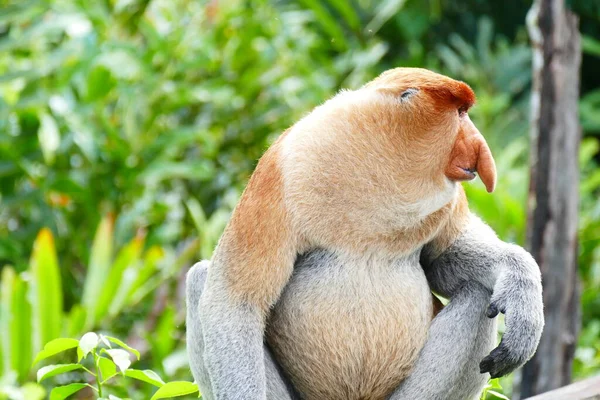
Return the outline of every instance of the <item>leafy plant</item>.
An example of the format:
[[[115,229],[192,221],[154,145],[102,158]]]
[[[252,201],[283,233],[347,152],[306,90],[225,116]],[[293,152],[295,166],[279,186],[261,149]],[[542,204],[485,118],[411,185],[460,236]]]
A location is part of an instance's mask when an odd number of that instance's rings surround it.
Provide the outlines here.
[[[34,363],[50,358],[72,349],[76,349],[77,363],[59,364],[53,364],[42,367],[37,372],[37,382],[40,383],[55,376],[75,371],[82,371],[86,374],[82,378],[83,382],[75,382],[54,387],[50,393],[50,400],[62,400],[79,391],[89,387],[95,392],[98,399],[118,400],[121,398],[109,393],[111,387],[117,379],[129,378],[150,384],[158,388],[150,400],[156,400],[187,395],[199,392],[196,384],[190,382],[180,381],[165,383],[158,374],[151,370],[141,370],[131,368],[131,357],[132,353],[139,361],[140,353],[117,338],[92,332],[88,332],[78,340],[66,338],[58,338],[47,343],[44,348],[36,357]],[[121,388],[127,385],[120,384]]]
[[[481,395],[481,400],[491,400],[496,399],[511,400],[507,396],[502,393],[503,389],[498,379],[491,379],[486,385]]]
[[[57,257],[54,239],[50,230],[43,228],[37,236],[28,269],[18,274],[12,266],[3,266],[0,284],[0,329],[2,333],[0,341],[0,377],[4,377],[5,385],[26,382],[30,374],[33,355],[41,349],[43,344],[64,335],[77,336],[89,329],[101,326],[118,317],[124,308],[130,307],[151,296],[159,286],[173,278],[195,255],[198,250],[197,242],[192,242],[177,255],[169,253],[155,245],[144,251],[144,238],[141,233],[114,255],[112,250],[113,234],[112,228],[114,218],[108,214],[100,223],[95,235],[81,303],[75,304],[67,314],[63,310],[61,269]],[[168,267],[160,267],[164,261]]]

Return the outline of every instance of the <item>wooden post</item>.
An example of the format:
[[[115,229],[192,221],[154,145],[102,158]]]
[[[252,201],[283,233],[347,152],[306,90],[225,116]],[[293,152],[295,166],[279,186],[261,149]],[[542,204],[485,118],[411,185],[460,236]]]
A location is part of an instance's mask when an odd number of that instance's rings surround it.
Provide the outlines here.
[[[536,355],[523,368],[520,381],[520,399],[525,398],[566,385],[571,381],[571,371],[580,321],[577,266],[578,179],[578,152],[581,134],[578,119],[579,73],[581,58],[580,37],[577,17],[565,8],[564,0],[535,0],[527,18],[528,28],[533,48],[533,73],[531,141],[531,174],[528,211],[528,247],[540,266],[543,280],[546,325]]]

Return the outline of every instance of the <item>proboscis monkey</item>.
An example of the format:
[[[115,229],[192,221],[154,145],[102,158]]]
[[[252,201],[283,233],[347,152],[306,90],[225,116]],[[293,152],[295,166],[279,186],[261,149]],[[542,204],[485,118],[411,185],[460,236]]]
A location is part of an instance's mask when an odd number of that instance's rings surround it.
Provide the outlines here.
[[[472,180],[477,172],[490,193],[496,187],[495,163],[484,139],[467,114],[476,97],[467,84],[423,69],[400,68],[390,70],[356,91],[342,91],[287,130],[262,157],[211,259],[194,266],[188,275],[188,346],[192,371],[205,399],[282,400],[472,399],[478,396],[487,379],[507,374],[527,361],[536,349],[544,325],[540,273],[534,259],[521,247],[500,241],[492,230],[469,211],[461,181]],[[495,315],[505,313],[507,330],[495,350]],[[450,299],[450,303],[435,315],[432,290]]]

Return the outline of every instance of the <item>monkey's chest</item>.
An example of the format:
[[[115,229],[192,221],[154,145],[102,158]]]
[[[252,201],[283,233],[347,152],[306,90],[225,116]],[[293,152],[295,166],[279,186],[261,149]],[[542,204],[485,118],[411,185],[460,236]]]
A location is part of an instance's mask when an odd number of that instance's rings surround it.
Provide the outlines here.
[[[372,400],[385,398],[407,376],[425,341],[432,314],[432,299],[428,284],[416,257],[399,260],[384,260],[370,259],[360,260],[344,259],[320,249],[302,257],[297,262],[294,274],[268,319],[266,338],[281,365],[304,400],[317,399]]]

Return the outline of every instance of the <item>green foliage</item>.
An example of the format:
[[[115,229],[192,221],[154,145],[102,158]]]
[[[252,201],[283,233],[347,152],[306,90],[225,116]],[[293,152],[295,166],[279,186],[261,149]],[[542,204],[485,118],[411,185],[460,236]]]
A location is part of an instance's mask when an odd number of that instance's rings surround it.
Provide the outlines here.
[[[491,379],[485,387],[480,398],[482,400],[492,400],[496,399],[511,400],[507,396],[503,394],[503,389],[498,379]]]
[[[596,135],[600,135],[600,89],[596,89],[585,94],[582,98],[580,104],[580,111],[583,129],[587,132]],[[584,35],[582,38],[582,46],[584,54],[585,54],[595,57],[596,59],[600,59],[600,41],[590,36]]]
[[[27,301],[26,296],[27,286],[21,277],[17,275],[11,267],[5,267],[2,272],[0,298],[2,308],[0,312],[0,330],[2,333],[0,352],[3,356],[0,360],[0,370],[3,376],[11,372],[16,374],[17,378],[23,380],[26,376],[30,366],[28,365],[31,358],[32,351],[31,342],[21,342],[20,338],[27,337],[32,330],[31,323],[31,306]]]
[[[19,274],[10,266],[3,267],[0,283],[0,326],[3,333],[0,342],[0,352],[3,356],[0,360],[0,389],[25,390],[26,386],[16,389],[12,385],[25,382],[31,375],[32,364],[77,347],[79,361],[97,348],[98,340],[96,334],[88,333],[79,340],[58,337],[62,335],[76,336],[90,328],[108,325],[126,308],[131,309],[148,297],[158,286],[178,274],[183,264],[188,264],[198,247],[194,241],[178,255],[168,253],[155,245],[143,252],[144,237],[138,236],[123,247],[113,259],[112,249],[105,244],[113,241],[112,216],[106,216],[98,227],[92,248],[89,273],[84,280],[86,288],[96,294],[86,303],[76,304],[68,314],[63,312],[61,280],[53,235],[48,229],[42,229],[35,242],[29,268]],[[69,372],[79,369],[78,364],[67,364],[51,369],[45,367],[38,371],[38,383],[59,373]],[[121,372],[127,371],[126,360],[122,350],[114,349],[103,350],[116,364],[122,366]],[[140,357],[140,353],[120,340],[110,335],[101,335],[101,339],[109,348],[112,343]],[[163,331],[155,341],[172,343],[171,332]],[[66,391],[84,388],[79,386],[69,386]],[[151,374],[147,380],[162,381]],[[140,380],[144,375],[135,374],[132,378]],[[101,368],[107,362],[99,360]],[[97,267],[101,273],[93,273]],[[160,267],[161,262],[169,266]],[[37,352],[37,358],[32,357]]]
[[[76,382],[54,387],[50,393],[50,400],[62,400],[83,389],[90,388],[95,392],[95,397],[99,399],[121,399],[111,393],[111,388],[118,379],[122,380],[126,377],[158,387],[151,399],[160,399],[184,396],[198,392],[198,388],[196,384],[190,382],[180,381],[166,383],[154,372],[150,370],[139,370],[131,368],[130,351],[139,359],[139,352],[118,339],[89,332],[82,336],[80,340],[62,338],[56,339],[46,344],[43,351],[37,355],[36,362],[41,361],[77,346],[77,363],[63,364],[53,364],[40,368],[37,372],[37,383],[41,382],[61,374],[81,370],[88,375],[80,378],[85,381],[81,383]],[[111,344],[116,344],[122,348],[113,348]],[[121,382],[120,387],[126,387]]]
[[[59,336],[62,325],[63,294],[57,257],[52,234],[49,230],[44,228],[40,232],[36,239],[30,264],[30,272],[32,276],[31,285],[31,308],[33,312],[33,326],[35,334],[33,343],[34,349],[40,348],[42,344]]]

